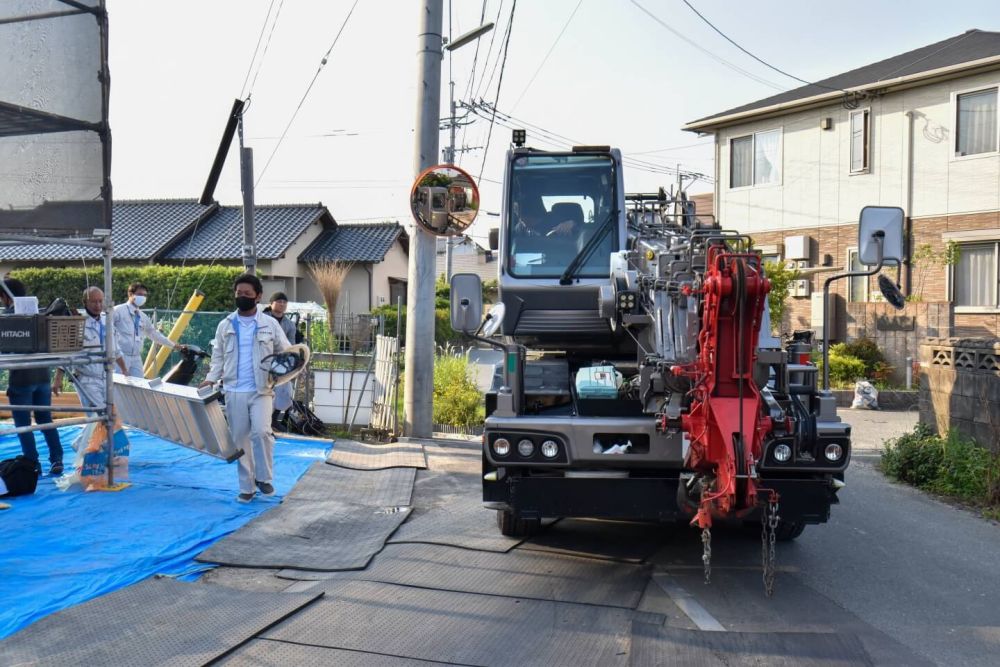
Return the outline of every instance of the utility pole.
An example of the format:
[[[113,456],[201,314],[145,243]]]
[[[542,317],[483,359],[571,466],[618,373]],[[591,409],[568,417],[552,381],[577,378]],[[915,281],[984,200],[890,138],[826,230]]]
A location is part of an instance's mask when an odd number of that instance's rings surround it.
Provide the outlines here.
[[[254,207],[254,186],[253,153],[252,148],[243,146],[243,122],[241,113],[238,125],[240,153],[241,187],[243,198],[243,236],[242,253],[245,272],[251,274],[256,274],[257,256],[255,242]]]
[[[404,434],[413,437],[430,437],[432,433],[434,339],[434,317],[436,238],[414,223],[410,241],[408,274],[404,398],[405,413]],[[422,0],[420,13],[420,28],[418,36],[417,112],[416,116],[415,175],[434,165],[438,155],[440,112],[443,11],[442,0]]]

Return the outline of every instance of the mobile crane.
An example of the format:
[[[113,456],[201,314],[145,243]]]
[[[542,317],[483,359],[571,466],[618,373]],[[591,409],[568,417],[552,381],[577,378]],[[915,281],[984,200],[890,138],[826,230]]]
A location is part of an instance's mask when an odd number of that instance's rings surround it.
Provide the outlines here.
[[[773,581],[774,541],[795,539],[807,525],[827,522],[851,458],[851,427],[837,416],[834,396],[818,389],[811,331],[796,332],[785,345],[771,335],[766,298],[771,287],[749,236],[722,229],[711,216],[700,216],[682,193],[625,194],[621,152],[606,146],[583,146],[564,152],[546,152],[518,146],[507,152],[500,229],[490,237],[499,254],[499,302],[483,320],[479,277],[461,273],[452,278],[452,327],[504,351],[487,399],[483,445],[483,497],[486,507],[496,510],[499,529],[505,535],[524,536],[537,530],[543,517],[575,517],[688,522],[702,531],[706,580],[710,574],[710,529],[715,519],[761,520],[768,593]],[[878,224],[861,224],[870,263],[882,269],[884,249],[901,258],[901,210],[867,208]]]

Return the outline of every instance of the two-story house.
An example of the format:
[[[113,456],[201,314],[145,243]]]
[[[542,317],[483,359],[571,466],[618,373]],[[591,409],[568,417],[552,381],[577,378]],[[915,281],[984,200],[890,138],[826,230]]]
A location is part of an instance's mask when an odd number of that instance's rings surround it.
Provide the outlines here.
[[[856,244],[858,215],[865,205],[901,206],[907,219],[908,257],[903,266],[902,284],[920,304],[938,303],[944,317],[919,329],[922,335],[997,336],[1000,332],[1000,126],[997,107],[1000,88],[1000,32],[974,30],[802,87],[690,122],[684,129],[715,136],[715,214],[725,227],[750,233],[767,258],[795,264],[803,279],[794,285],[786,313],[785,329],[809,328],[817,323],[823,280],[836,272],[859,269]],[[835,284],[833,337],[844,338],[863,309],[856,306],[880,298],[874,282],[860,277]],[[943,251],[953,241],[960,252],[946,263]]]

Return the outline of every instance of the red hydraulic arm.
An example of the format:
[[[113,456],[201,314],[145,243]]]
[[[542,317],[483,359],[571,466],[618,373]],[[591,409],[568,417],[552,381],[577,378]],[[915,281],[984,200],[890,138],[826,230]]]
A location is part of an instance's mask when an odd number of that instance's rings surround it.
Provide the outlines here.
[[[761,459],[764,437],[772,428],[771,420],[762,408],[762,397],[752,377],[766,294],[770,291],[770,283],[762,274],[759,254],[733,252],[723,244],[709,246],[703,284],[696,293],[701,296],[702,316],[698,358],[691,364],[673,367],[672,373],[693,379],[691,410],[681,418],[682,429],[689,435],[690,447],[685,466],[702,476],[702,490],[699,508],[691,524],[703,528],[711,527],[712,518],[738,515],[756,507],[758,491],[754,466]]]

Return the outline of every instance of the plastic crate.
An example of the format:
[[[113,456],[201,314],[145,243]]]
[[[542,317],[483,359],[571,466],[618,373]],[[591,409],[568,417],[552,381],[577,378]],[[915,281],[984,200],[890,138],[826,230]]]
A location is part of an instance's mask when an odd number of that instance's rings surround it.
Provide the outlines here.
[[[38,351],[55,352],[74,352],[79,351],[83,348],[85,324],[86,318],[82,316],[46,316],[46,337],[47,349]]]

